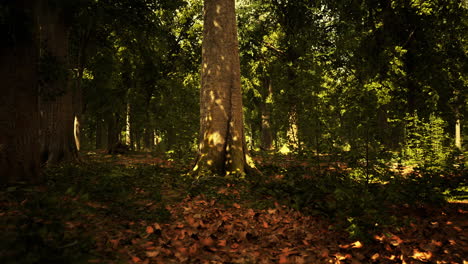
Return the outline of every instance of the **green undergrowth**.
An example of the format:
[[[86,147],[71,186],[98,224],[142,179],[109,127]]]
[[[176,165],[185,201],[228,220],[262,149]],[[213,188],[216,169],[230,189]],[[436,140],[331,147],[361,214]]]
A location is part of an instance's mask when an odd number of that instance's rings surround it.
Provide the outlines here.
[[[211,199],[215,199],[219,204],[231,205],[235,203],[242,203],[251,208],[260,209],[274,208],[276,203],[282,204],[292,209],[311,215],[327,219],[333,223],[336,228],[348,232],[351,237],[367,240],[377,231],[387,228],[394,228],[410,224],[412,220],[411,212],[422,212],[428,208],[439,208],[446,205],[449,200],[466,199],[467,191],[467,183],[464,168],[445,170],[439,170],[419,168],[408,174],[404,174],[384,168],[375,169],[370,177],[365,170],[357,168],[343,171],[331,170],[319,173],[314,171],[314,166],[297,165],[304,162],[297,162],[286,165],[278,160],[259,166],[262,175],[244,179],[206,175],[191,183],[188,193],[193,196],[202,194]]]
[[[411,216],[404,214],[413,210],[420,211],[427,207],[436,208],[446,205],[447,200],[466,199],[467,191],[467,181],[464,169],[438,170],[416,169],[411,173],[405,175],[387,170],[381,170],[381,174],[374,174],[371,179],[363,172],[355,169],[351,171],[328,171],[320,173],[309,172],[304,166],[283,167],[270,164],[260,168],[264,175],[270,175],[253,183],[249,195],[252,196],[257,195],[255,206],[265,207],[272,206],[273,201],[278,201],[292,208],[307,214],[330,219],[339,229],[346,230],[352,238],[369,239],[373,232],[389,227],[397,227],[411,223]]]

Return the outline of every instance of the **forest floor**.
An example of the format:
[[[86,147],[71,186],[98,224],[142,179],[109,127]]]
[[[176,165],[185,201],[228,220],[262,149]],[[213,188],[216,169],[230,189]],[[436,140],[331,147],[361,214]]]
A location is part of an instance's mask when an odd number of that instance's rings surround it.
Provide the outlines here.
[[[120,155],[112,156],[101,153],[87,153],[80,163],[64,165],[47,171],[48,184],[41,186],[12,186],[0,192],[0,263],[283,263],[468,263],[468,224],[466,194],[466,171],[425,174],[421,172],[399,177],[391,173],[379,180],[364,182],[350,172],[331,168],[327,171],[318,172],[306,161],[280,158],[257,157],[256,161],[263,174],[253,179],[232,179],[213,176],[195,180],[186,175],[188,162],[183,164],[147,154]]]

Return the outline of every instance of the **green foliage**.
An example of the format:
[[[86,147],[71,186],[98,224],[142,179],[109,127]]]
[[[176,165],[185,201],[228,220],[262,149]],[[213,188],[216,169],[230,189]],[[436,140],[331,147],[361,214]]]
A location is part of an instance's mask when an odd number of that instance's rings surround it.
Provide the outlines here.
[[[434,173],[434,171],[420,170],[404,175],[390,171],[386,169],[385,173],[375,175],[371,183],[364,170],[352,173],[346,172],[337,172],[329,171],[322,174],[307,172],[311,169],[302,166],[280,167],[273,165],[268,165],[261,168],[269,177],[255,184],[250,191],[263,198],[257,198],[257,202],[261,207],[265,206],[264,201],[270,201],[271,208],[273,201],[277,201],[308,214],[331,218],[341,228],[348,231],[351,236],[363,239],[369,239],[371,232],[389,226],[402,225],[407,224],[399,218],[394,217],[399,207],[419,208],[425,205],[437,206],[445,204],[445,194],[451,193],[455,196],[458,192],[466,187],[460,174],[453,171]],[[278,174],[282,177],[274,177]]]
[[[445,123],[441,118],[431,115],[427,120],[421,119],[416,115],[412,117],[408,115],[407,119],[406,142],[403,152],[405,163],[412,165],[419,165],[428,168],[440,168],[445,165],[449,157],[451,144],[447,144],[448,138],[445,132]]]

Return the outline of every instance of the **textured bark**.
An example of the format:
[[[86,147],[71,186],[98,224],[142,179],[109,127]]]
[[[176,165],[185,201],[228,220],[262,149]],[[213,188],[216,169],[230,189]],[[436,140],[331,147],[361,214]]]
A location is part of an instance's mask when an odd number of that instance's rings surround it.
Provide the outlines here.
[[[194,172],[207,170],[219,174],[229,174],[234,173],[243,174],[250,166],[247,162],[247,151],[244,137],[243,124],[242,101],[240,78],[240,66],[234,0],[204,0],[204,23],[202,53],[202,65],[200,107],[200,136],[199,155]]]
[[[51,67],[59,68],[57,76],[48,77],[42,85],[41,90],[40,110],[41,114],[41,162],[48,165],[52,165],[57,164],[63,161],[70,161],[77,158],[77,154],[74,135],[74,110],[73,91],[70,86],[71,81],[68,75],[68,29],[64,22],[64,18],[59,9],[55,8],[49,8],[46,3],[41,6],[39,19],[41,26],[41,56],[52,60],[56,65]],[[43,74],[51,74],[49,71]]]
[[[72,104],[72,97],[70,93],[50,101],[41,100],[40,106],[41,110],[41,162],[48,165],[53,165],[65,161],[69,161],[73,160],[77,157],[77,153],[75,145],[74,130],[74,118]]]
[[[38,139],[39,123],[39,118],[37,101],[38,77],[37,63],[38,59],[38,42],[36,14],[36,1],[20,0],[10,2],[9,10],[16,21],[10,21],[16,25],[8,32],[10,39],[3,39],[0,45],[0,77],[2,81],[1,85],[0,108],[0,182],[8,184],[18,182],[37,183],[42,180],[39,163],[39,143]]]

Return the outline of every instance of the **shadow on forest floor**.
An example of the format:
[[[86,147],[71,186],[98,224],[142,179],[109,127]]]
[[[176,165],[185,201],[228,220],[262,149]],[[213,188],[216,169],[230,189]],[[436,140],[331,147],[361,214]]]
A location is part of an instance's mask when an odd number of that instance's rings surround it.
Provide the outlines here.
[[[12,186],[0,191],[0,263],[421,263],[466,263],[468,252],[467,216],[468,203],[453,199],[466,196],[466,171],[430,172],[418,170],[405,175],[387,172],[370,181],[349,170],[332,170],[318,171],[306,161],[282,158],[256,158],[263,175],[246,179],[232,179],[208,175],[195,181],[185,176],[188,166],[148,154],[119,155],[115,156],[93,153],[83,158],[82,163],[65,165],[47,170],[48,183],[43,186]]]

